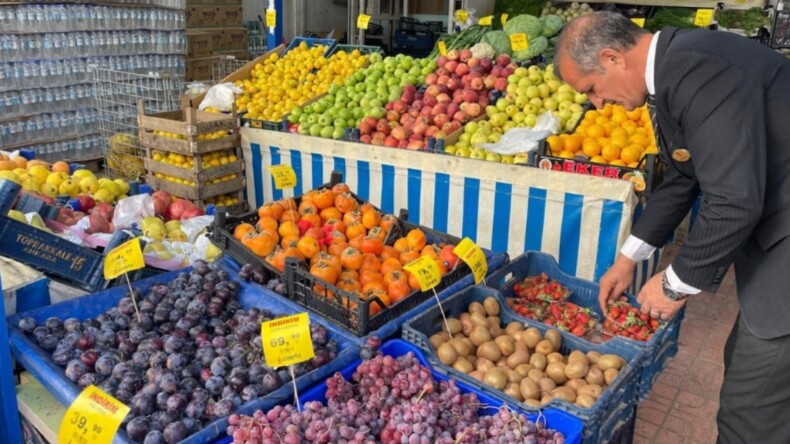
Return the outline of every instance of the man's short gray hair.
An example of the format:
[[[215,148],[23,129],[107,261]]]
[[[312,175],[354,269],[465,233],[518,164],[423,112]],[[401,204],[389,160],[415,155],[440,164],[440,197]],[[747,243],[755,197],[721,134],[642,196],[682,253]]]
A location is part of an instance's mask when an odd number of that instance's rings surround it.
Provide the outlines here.
[[[555,67],[558,72],[560,58],[567,57],[575,64],[577,69],[586,75],[593,72],[600,72],[601,68],[599,57],[600,51],[605,48],[610,48],[620,51],[626,51],[635,45],[639,36],[649,32],[639,27],[628,18],[619,13],[601,11],[582,16],[572,21],[566,25],[561,34],[555,52]]]

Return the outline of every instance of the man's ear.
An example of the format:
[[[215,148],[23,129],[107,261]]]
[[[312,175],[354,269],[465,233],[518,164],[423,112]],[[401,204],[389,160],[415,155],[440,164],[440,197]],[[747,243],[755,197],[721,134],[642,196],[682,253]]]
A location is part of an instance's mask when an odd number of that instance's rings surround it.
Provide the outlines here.
[[[624,55],[620,52],[614,49],[610,48],[603,48],[599,53],[599,62],[602,67],[612,67],[616,66],[622,68],[626,66],[626,61]]]

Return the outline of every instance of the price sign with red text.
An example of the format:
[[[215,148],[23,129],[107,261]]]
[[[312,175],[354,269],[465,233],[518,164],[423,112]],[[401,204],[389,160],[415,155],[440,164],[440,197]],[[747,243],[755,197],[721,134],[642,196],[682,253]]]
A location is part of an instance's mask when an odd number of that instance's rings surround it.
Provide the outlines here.
[[[63,418],[58,435],[58,443],[63,444],[108,444],[112,442],[116,432],[125,416],[129,413],[130,408],[106,393],[94,385],[88,385],[69,407]]]

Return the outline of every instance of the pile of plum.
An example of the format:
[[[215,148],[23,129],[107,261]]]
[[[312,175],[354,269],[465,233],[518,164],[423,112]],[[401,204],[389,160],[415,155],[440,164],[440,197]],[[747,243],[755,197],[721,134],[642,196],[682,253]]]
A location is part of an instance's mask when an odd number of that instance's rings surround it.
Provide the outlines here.
[[[21,318],[17,327],[33,338],[42,349],[52,354],[52,360],[65,369],[65,376],[81,388],[94,384],[132,408],[122,424],[132,441],[148,444],[175,443],[199,431],[209,422],[228,416],[245,402],[264,396],[290,381],[287,369],[274,370],[265,364],[260,333],[260,324],[279,316],[267,310],[242,308],[236,296],[242,287],[217,265],[197,261],[190,273],[180,273],[171,283],[153,285],[145,296],[137,289],[135,297],[141,317],[139,322],[131,296],[122,298],[118,305],[95,317],[83,320],[50,318],[40,325],[32,318]],[[294,371],[298,377],[333,360],[338,352],[337,342],[328,339],[326,328],[313,322],[311,332],[315,355],[313,359],[295,366]]]

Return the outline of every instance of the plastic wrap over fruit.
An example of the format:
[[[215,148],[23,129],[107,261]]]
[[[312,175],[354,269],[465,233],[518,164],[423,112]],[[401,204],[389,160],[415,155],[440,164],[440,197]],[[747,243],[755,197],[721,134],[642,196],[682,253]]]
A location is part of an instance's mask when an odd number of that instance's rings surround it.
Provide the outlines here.
[[[113,219],[113,223],[117,229],[121,229],[130,227],[144,218],[150,216],[154,216],[154,205],[153,200],[150,195],[146,193],[142,193],[137,195],[125,198],[118,202],[114,210]]]
[[[209,240],[205,233],[201,233],[193,242],[186,242],[162,240],[160,241],[153,240],[146,243],[144,250],[144,256],[146,264],[160,269],[169,270],[178,270],[200,259],[208,262],[212,262],[218,259],[222,256],[222,251],[213,244]]]
[[[206,110],[208,107],[217,109],[223,112],[229,112],[232,110],[235,99],[235,95],[245,92],[231,83],[222,83],[214,86],[209,89],[199,107],[200,110]]]
[[[503,155],[514,155],[520,153],[537,151],[539,142],[545,139],[549,136],[557,133],[560,127],[560,122],[551,112],[547,112],[538,117],[536,125],[531,128],[513,128],[504,133],[498,143],[488,143],[478,145],[482,148]]]

